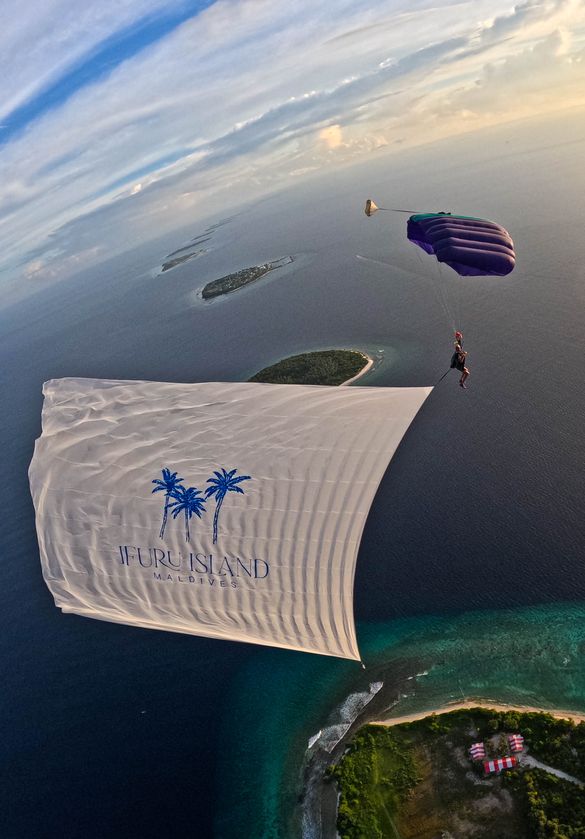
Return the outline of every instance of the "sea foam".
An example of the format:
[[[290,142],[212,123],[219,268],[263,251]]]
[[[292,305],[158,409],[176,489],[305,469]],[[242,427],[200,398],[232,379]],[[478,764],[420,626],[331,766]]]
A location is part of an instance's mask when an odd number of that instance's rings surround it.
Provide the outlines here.
[[[321,748],[330,753],[345,735],[355,720],[383,686],[383,682],[371,682],[368,691],[358,692],[350,694],[333,714],[333,722],[309,740],[309,748],[316,744]]]

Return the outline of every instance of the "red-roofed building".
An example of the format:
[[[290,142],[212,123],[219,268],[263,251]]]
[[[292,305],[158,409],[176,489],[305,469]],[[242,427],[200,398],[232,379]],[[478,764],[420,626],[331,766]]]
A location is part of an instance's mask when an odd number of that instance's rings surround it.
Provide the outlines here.
[[[509,745],[512,752],[519,752],[523,750],[524,746],[524,738],[519,734],[515,734],[513,735],[509,735],[508,738]]]
[[[484,770],[486,774],[501,773],[504,769],[508,769],[512,768],[518,764],[518,759],[514,756],[508,756],[506,757],[484,761]]]
[[[469,750],[469,754],[472,760],[482,760],[486,757],[486,753],[484,743],[476,743],[471,746]]]

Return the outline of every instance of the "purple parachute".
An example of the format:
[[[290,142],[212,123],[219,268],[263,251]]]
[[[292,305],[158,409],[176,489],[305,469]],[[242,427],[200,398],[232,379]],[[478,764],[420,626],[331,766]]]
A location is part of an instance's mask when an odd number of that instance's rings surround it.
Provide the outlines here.
[[[511,272],[515,265],[515,255],[513,242],[507,231],[498,224],[483,219],[440,213],[411,215],[406,226],[408,239],[449,266],[462,276],[494,275],[503,276]]]

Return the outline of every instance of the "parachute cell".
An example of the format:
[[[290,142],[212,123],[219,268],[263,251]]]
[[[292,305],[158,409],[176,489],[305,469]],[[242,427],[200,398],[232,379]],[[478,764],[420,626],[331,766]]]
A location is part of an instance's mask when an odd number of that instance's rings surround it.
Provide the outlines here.
[[[435,256],[439,262],[445,263],[462,276],[474,276],[487,275],[504,276],[510,273],[515,265],[515,255],[513,242],[507,231],[498,224],[484,219],[439,213],[413,215],[408,219],[407,228],[408,239],[428,253]]]

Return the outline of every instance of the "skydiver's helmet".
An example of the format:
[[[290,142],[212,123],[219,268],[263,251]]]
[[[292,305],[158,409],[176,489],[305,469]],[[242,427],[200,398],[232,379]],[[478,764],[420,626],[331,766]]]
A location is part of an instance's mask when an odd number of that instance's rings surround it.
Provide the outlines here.
[[[457,341],[461,341],[463,337],[462,333],[460,331],[456,331],[455,334],[455,338]]]

